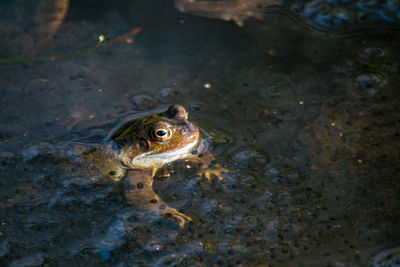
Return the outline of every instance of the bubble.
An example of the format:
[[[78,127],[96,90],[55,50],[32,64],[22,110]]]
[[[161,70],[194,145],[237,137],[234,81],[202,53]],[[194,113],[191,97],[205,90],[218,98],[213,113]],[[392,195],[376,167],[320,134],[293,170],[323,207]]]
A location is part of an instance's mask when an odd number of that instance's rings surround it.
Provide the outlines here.
[[[376,46],[373,46],[369,47],[363,48],[361,52],[360,50],[359,57],[367,61],[374,60],[381,58],[385,56],[385,51],[383,48]]]
[[[201,105],[199,104],[191,104],[190,107],[191,111],[200,111],[201,109]]]
[[[244,150],[239,152],[234,155],[232,159],[240,166],[238,167],[249,169],[259,169],[265,166],[269,161],[268,155],[263,152],[251,149],[247,149],[249,150]]]
[[[387,81],[385,76],[381,73],[363,73],[365,74],[360,74],[356,79],[357,83],[361,86],[359,87],[367,89],[372,93],[375,93],[377,88],[378,89],[385,85]]]
[[[369,56],[370,57],[380,57],[385,55],[385,51],[382,48],[378,47],[369,47],[363,50],[364,54]]]
[[[130,100],[132,107],[135,110],[142,110],[150,108],[154,106],[154,102],[155,102],[153,97],[149,95],[143,94],[140,95],[132,96]]]
[[[144,248],[145,249],[149,251],[154,252],[165,250],[165,245],[158,241],[154,240],[150,240],[145,243]]]
[[[359,66],[353,59],[347,59],[342,63],[337,65],[336,68],[338,72],[351,72],[356,70],[360,67]]]
[[[302,175],[298,169],[291,166],[278,166],[280,167],[276,167],[268,169],[265,173],[266,178],[270,181],[275,184],[286,185],[297,185],[301,183],[304,179],[303,175]]]
[[[159,91],[159,93],[158,98],[163,102],[168,102],[175,101],[178,95],[179,94],[177,90],[173,88],[164,88]]]

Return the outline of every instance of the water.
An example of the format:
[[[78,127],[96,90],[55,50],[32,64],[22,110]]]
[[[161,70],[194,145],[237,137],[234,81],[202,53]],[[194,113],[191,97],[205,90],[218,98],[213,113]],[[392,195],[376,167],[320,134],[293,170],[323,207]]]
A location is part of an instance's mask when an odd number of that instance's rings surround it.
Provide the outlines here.
[[[399,146],[399,38],[395,28],[397,22],[366,21],[375,27],[364,28],[362,21],[332,30],[299,13],[301,21],[286,12],[267,12],[264,21],[248,20],[242,28],[232,23],[181,14],[167,1],[83,3],[72,1],[67,14],[51,41],[37,45],[27,29],[14,36],[6,35],[10,43],[1,46],[0,135],[0,264],[6,266],[62,266],[79,264],[87,266],[190,265],[341,266],[399,266]],[[95,183],[86,166],[75,162],[65,144],[79,142],[89,148],[103,139],[120,122],[162,110],[172,103],[179,103],[188,109],[190,119],[214,137],[213,153],[219,163],[231,171],[222,180],[209,183],[179,161],[169,167],[173,172],[170,177],[156,179],[154,188],[169,205],[192,217],[194,221],[181,230],[173,218],[157,216],[125,202],[122,183]],[[29,10],[10,4],[9,11],[29,14]],[[8,27],[22,25],[5,16]],[[347,4],[353,13],[359,11],[353,4]],[[96,46],[102,34],[106,43]],[[312,2],[303,4],[310,9]]]

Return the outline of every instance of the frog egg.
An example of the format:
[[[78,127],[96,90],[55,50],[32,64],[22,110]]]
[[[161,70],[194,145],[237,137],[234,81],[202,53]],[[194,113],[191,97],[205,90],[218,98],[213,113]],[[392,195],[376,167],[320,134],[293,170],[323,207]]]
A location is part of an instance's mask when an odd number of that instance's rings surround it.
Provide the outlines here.
[[[319,0],[313,0],[315,1],[308,2],[304,5],[303,16],[306,17],[312,17],[317,13],[323,9],[324,5],[323,1]]]
[[[304,179],[304,177],[297,168],[290,166],[277,166],[279,167],[275,167],[268,169],[265,173],[265,178],[269,181],[275,184],[284,185],[297,185],[301,183]]]
[[[145,243],[144,248],[145,249],[148,251],[155,252],[162,251],[166,249],[165,245],[157,240],[150,240]]]
[[[259,169],[265,166],[269,161],[268,155],[264,152],[252,149],[248,149],[239,152],[235,154],[232,158],[239,167],[249,169]]]

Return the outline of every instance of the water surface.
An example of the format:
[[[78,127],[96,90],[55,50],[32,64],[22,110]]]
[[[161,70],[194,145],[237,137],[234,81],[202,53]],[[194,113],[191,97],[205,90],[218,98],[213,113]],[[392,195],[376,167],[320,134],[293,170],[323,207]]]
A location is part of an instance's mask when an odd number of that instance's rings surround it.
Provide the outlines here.
[[[72,1],[65,19],[50,41],[37,45],[28,29],[9,39],[9,45],[2,45],[0,105],[0,184],[0,264],[7,266],[62,266],[79,264],[86,266],[188,265],[339,266],[399,266],[400,119],[399,62],[399,36],[394,27],[397,21],[368,28],[343,28],[317,30],[304,14],[302,22],[285,12],[267,12],[264,21],[250,20],[241,28],[233,23],[181,14],[167,1],[97,3],[86,1],[80,4]],[[179,162],[169,167],[175,172],[169,179],[156,180],[155,189],[166,202],[193,218],[193,222],[181,230],[173,218],[159,217],[125,203],[122,184],[90,184],[84,166],[76,166],[65,158],[63,144],[77,142],[89,145],[100,142],[114,126],[123,121],[161,110],[173,103],[182,104],[189,112],[190,119],[214,136],[213,153],[220,164],[230,170],[223,181],[208,182]],[[9,10],[29,11],[12,4]],[[7,17],[11,29],[18,24]],[[99,45],[100,35],[106,39]]]

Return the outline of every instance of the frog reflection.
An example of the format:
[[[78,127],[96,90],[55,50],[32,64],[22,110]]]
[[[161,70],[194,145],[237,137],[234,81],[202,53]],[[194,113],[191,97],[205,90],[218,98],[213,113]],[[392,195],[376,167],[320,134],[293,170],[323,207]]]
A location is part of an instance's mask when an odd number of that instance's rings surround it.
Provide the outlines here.
[[[165,112],[148,116],[142,119],[130,121],[110,134],[105,143],[92,152],[86,153],[80,156],[90,163],[94,169],[101,173],[104,177],[108,177],[115,181],[119,181],[124,177],[125,187],[125,196],[129,204],[135,205],[158,212],[160,214],[169,214],[178,219],[178,223],[182,228],[186,221],[192,221],[190,217],[168,206],[152,189],[153,179],[157,170],[166,164],[179,159],[185,159],[200,164],[199,174],[204,175],[210,182],[212,174],[222,180],[222,173],[228,171],[218,165],[214,165],[213,169],[208,168],[213,158],[205,149],[199,130],[193,123],[188,120],[188,114],[181,105],[172,105]]]
[[[276,0],[233,0],[213,1],[191,0],[175,0],[174,2],[177,9],[182,12],[186,12],[194,15],[217,19],[222,19],[228,21],[233,21],[239,26],[243,26],[244,22],[247,18],[252,17],[259,19],[263,18],[262,12],[262,8],[270,6],[279,6],[283,4]]]

